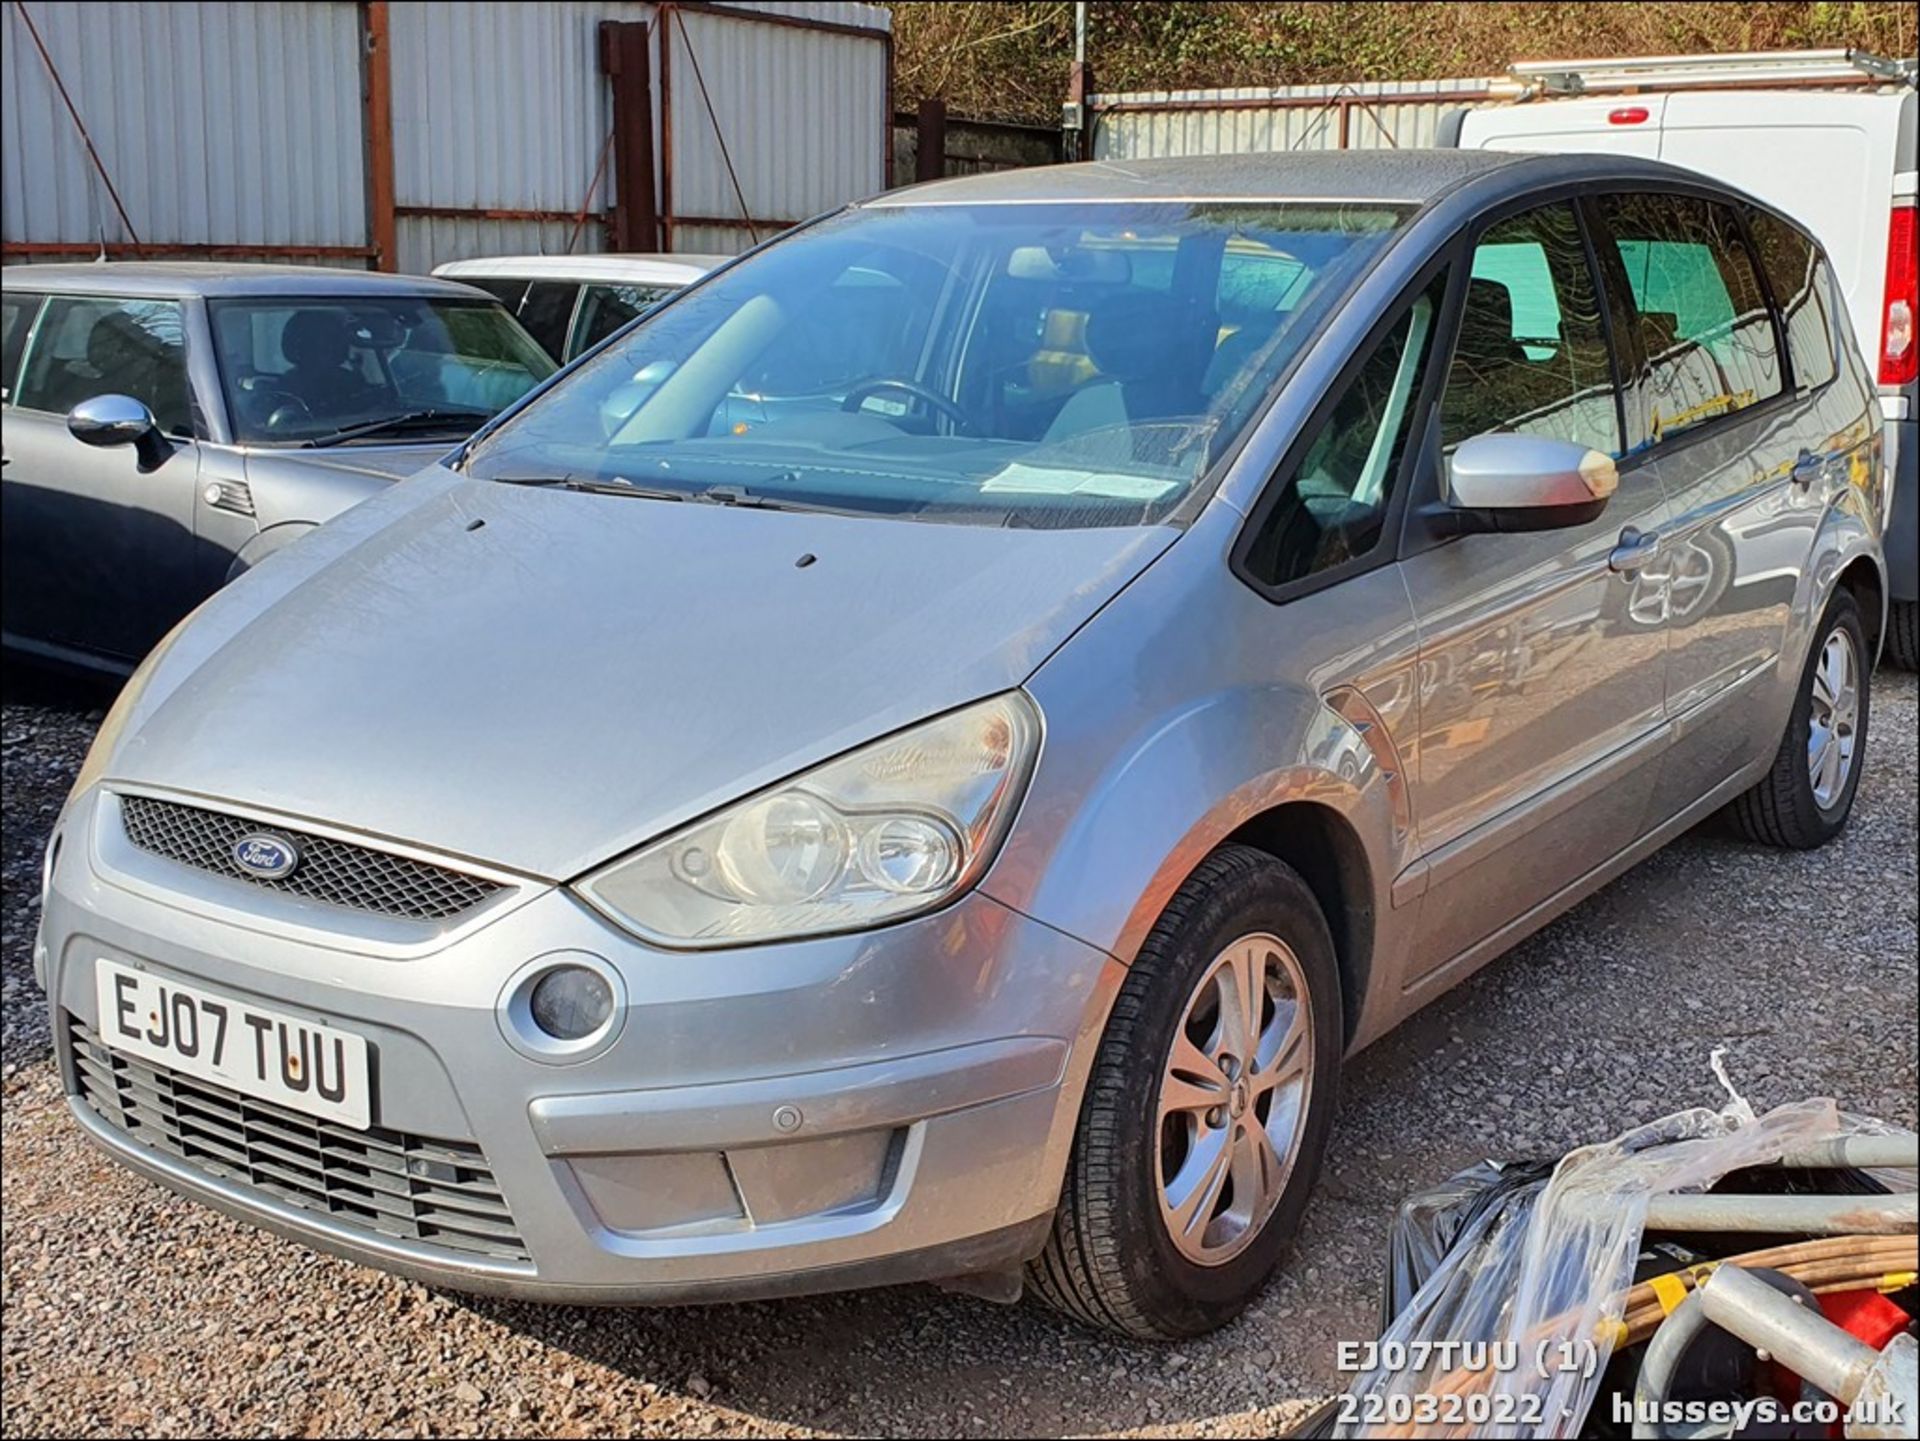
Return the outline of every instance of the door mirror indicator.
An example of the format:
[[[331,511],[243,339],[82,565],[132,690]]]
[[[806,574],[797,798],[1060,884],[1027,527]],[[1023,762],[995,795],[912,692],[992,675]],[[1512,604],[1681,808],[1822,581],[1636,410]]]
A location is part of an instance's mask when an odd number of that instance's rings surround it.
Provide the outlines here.
[[[91,398],[75,406],[67,416],[67,428],[76,439],[87,445],[104,448],[126,445],[135,447],[142,470],[150,470],[156,467],[171,453],[172,447],[161,433],[154,415],[146,404],[129,396],[111,393]]]
[[[1540,530],[1582,525],[1598,517],[1619,483],[1613,458],[1577,443],[1524,434],[1503,432],[1478,435],[1463,442],[1454,453],[1446,477],[1446,509],[1460,514],[1456,530]]]

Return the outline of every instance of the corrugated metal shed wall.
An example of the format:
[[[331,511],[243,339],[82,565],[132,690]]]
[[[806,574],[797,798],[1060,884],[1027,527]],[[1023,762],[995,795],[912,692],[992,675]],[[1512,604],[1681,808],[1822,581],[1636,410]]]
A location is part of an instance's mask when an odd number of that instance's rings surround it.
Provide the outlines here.
[[[333,263],[359,263],[369,248],[361,7],[348,0],[247,4],[30,0],[29,8],[145,243],[175,246],[281,246],[326,248]],[[416,271],[464,255],[564,250],[609,135],[612,100],[598,57],[601,21],[654,21],[656,6],[615,0],[392,0],[388,12],[399,267]],[[683,215],[731,220],[740,214],[688,50],[690,43],[754,218],[789,222],[883,188],[887,47],[871,35],[810,30],[699,11],[681,12],[673,59],[672,209]],[[4,69],[4,235],[11,257],[24,242],[89,253],[95,238],[128,239],[47,76],[15,5],[6,5]],[[847,0],[729,6],[885,32],[888,11]],[[733,252],[751,242],[744,227],[679,226],[672,241],[680,251]],[[600,216],[612,201],[610,171],[597,188],[576,249],[602,248]],[[653,39],[656,148],[663,140],[658,26]]]
[[[1460,96],[1482,93],[1495,82],[1484,78],[1428,81],[1104,94],[1091,97],[1095,113],[1094,154],[1101,159],[1341,148],[1341,110],[1346,110],[1347,148],[1415,148],[1435,145],[1442,116],[1473,102]],[[1100,109],[1112,105],[1136,108]]]
[[[838,204],[882,190],[886,151],[892,140],[883,49],[876,39],[747,23],[706,13],[678,9],[671,39],[672,207],[674,215],[740,221],[742,196],[755,221],[797,222]],[[675,222],[673,248],[686,252],[735,253],[753,243],[747,228]],[[817,17],[842,23],[887,26],[888,14],[863,5],[843,5]],[[739,196],[728,174],[718,137],[723,137],[737,173]]]
[[[586,199],[611,121],[610,91],[599,67],[598,26],[602,20],[650,21],[652,5],[566,0],[533,5],[516,0],[395,0],[390,9],[395,167],[400,269],[421,272],[445,260],[475,255],[564,251],[571,227],[567,222],[406,215],[408,208],[525,210],[576,213]],[[581,230],[577,250],[602,249],[603,229],[591,219]],[[603,210],[609,200],[605,178],[592,196],[595,210]]]
[[[284,245],[364,248],[368,236],[362,135],[360,19],[353,3],[219,4],[104,4],[73,0],[34,0],[29,11],[143,242],[185,246]],[[101,237],[118,244],[130,240],[83,148],[16,5],[5,6],[4,57],[0,62],[0,117],[4,122],[4,180],[0,190],[0,233],[9,244],[79,246],[84,255]]]

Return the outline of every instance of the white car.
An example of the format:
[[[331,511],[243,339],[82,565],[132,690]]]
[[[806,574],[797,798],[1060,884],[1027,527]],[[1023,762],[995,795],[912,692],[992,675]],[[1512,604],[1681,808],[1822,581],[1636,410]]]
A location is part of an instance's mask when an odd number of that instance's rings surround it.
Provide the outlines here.
[[[1662,160],[1738,187],[1807,226],[1827,253],[1862,351],[1877,371],[1893,506],[1885,528],[1890,591],[1888,657],[1907,669],[1920,668],[1920,485],[1915,456],[1920,450],[1920,343],[1914,328],[1920,296],[1920,259],[1916,258],[1916,122],[1920,114],[1913,60],[1887,61],[1850,50],[1530,63],[1512,66],[1513,76],[1556,97],[1454,112],[1442,127],[1441,144],[1510,151],[1596,151]]]
[[[717,255],[590,254],[586,255],[485,257],[450,261],[435,268],[433,274],[471,284],[498,297],[558,363],[570,361],[640,314],[731,258]]]

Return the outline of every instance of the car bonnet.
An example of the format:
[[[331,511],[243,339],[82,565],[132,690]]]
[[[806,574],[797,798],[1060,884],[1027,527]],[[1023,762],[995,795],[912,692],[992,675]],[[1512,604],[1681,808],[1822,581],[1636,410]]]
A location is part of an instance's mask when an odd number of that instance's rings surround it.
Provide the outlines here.
[[[740,797],[897,728],[1017,684],[1174,539],[1171,528],[1030,530],[743,509],[475,482],[437,468],[397,486],[265,562],[207,603],[155,664],[104,773],[108,778],[330,822],[554,879],[565,878]]]

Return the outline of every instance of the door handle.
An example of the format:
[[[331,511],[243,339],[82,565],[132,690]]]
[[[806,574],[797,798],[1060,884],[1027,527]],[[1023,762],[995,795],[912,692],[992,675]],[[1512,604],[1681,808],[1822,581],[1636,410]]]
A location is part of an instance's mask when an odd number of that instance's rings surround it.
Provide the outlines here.
[[[1803,449],[1790,473],[1791,482],[1803,491],[1810,490],[1814,483],[1826,473],[1827,457]]]
[[[1657,532],[1643,531],[1630,525],[1623,529],[1616,545],[1608,557],[1609,570],[1629,576],[1641,569],[1657,552],[1661,539]]]

